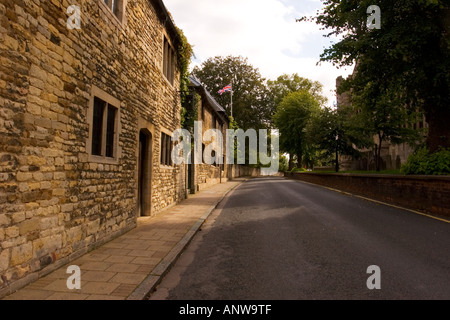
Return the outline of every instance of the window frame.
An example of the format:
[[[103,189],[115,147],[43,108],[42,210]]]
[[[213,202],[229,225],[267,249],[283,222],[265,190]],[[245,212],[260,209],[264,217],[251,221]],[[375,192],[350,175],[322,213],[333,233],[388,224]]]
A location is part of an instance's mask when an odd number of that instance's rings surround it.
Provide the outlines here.
[[[120,23],[118,24],[123,26],[126,22],[126,11],[127,1],[129,0],[98,0],[100,3],[102,7],[106,9],[105,11],[109,13],[116,19],[112,20],[111,21],[117,20],[116,21]]]
[[[172,160],[171,155],[174,145],[172,141],[172,136],[165,131],[161,131],[160,138],[160,161],[159,161],[161,166],[173,168],[174,165]]]
[[[161,70],[164,76],[167,81],[172,87],[174,86],[176,69],[176,57],[175,50],[169,40],[169,37],[165,34],[163,34],[163,39],[162,62],[162,66]]]
[[[87,120],[89,127],[89,134],[86,143],[86,152],[88,155],[88,161],[102,163],[117,164],[119,159],[121,156],[121,148],[119,144],[119,140],[121,129],[121,102],[104,91],[93,85],[91,92],[91,96],[87,110]],[[95,121],[99,121],[100,113],[96,116],[94,114],[96,107],[96,102],[100,101],[104,103],[101,113],[101,130],[95,130]],[[94,152],[94,139],[100,135],[100,151]],[[114,111],[113,122],[111,127],[111,119],[107,119],[110,114],[110,110]],[[108,148],[113,148],[110,152]]]

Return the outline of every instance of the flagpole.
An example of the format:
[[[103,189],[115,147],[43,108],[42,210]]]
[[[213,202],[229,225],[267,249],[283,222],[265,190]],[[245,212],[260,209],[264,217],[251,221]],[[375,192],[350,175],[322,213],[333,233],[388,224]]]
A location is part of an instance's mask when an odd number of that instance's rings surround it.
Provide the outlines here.
[[[233,117],[233,79],[231,79],[231,117]]]

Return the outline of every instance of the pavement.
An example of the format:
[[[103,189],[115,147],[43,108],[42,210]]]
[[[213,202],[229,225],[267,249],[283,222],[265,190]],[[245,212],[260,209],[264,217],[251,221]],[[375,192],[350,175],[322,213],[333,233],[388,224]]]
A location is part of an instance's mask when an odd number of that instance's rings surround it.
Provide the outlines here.
[[[138,217],[137,227],[111,241],[106,243],[7,296],[2,300],[144,300],[157,286],[211,213],[225,196],[230,191],[247,179],[240,178],[211,186],[190,196],[186,199],[152,217]],[[72,273],[67,272],[70,265],[79,266],[81,273],[81,289],[68,289],[67,282]]]

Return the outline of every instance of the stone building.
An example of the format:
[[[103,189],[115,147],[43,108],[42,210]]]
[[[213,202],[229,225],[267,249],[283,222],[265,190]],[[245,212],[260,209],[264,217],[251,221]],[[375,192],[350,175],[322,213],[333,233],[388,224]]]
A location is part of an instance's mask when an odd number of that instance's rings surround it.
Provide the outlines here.
[[[186,167],[173,165],[169,156],[172,146],[170,135],[180,124],[179,71],[176,54],[180,39],[177,30],[161,0],[2,0],[0,6],[0,293],[19,287],[67,262],[90,249],[135,227],[139,215],[153,215],[186,197]]]
[[[190,90],[198,95],[199,99],[195,100],[197,120],[201,125],[202,138],[206,131],[210,129],[216,129],[221,132],[223,139],[221,152],[218,150],[214,150],[211,155],[213,157],[217,154],[216,160],[218,161],[219,153],[222,158],[222,164],[217,161],[213,164],[208,164],[204,162],[200,164],[195,164],[193,160],[188,167],[188,188],[192,194],[204,188],[217,183],[224,182],[228,180],[229,165],[226,164],[226,131],[229,127],[229,119],[225,111],[210,94],[197,78],[190,76]],[[212,141],[202,141],[202,152],[207,146]]]

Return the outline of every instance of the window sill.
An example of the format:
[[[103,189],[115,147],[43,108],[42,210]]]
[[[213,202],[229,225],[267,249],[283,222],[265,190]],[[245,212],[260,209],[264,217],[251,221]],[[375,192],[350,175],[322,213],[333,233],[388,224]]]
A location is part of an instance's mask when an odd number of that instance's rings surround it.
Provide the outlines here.
[[[119,163],[119,162],[118,158],[113,158],[101,156],[93,155],[89,155],[88,160],[89,162],[107,164],[111,164],[115,165]]]

